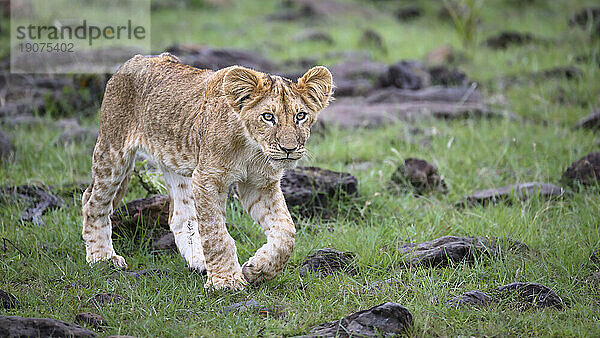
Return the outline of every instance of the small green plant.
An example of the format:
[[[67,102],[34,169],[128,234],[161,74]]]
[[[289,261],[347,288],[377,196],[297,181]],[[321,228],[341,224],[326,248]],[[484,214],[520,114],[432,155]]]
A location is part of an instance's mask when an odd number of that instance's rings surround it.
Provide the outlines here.
[[[145,160],[136,162],[135,167],[133,171],[132,184],[134,184],[138,182],[147,193],[148,196],[152,195],[161,194],[166,194],[167,191],[161,173],[152,171],[144,168],[149,160]]]
[[[461,39],[464,47],[467,48],[472,47],[477,42],[478,24],[479,24],[484,1],[482,0],[455,0],[457,1],[444,0],[444,4],[453,22],[455,30]]]

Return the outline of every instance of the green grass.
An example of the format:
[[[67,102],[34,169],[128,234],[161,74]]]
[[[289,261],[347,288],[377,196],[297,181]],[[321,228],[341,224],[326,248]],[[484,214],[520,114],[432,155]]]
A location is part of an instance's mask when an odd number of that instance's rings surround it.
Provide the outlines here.
[[[343,211],[335,219],[302,219],[297,222],[297,247],[284,272],[274,280],[242,292],[208,292],[203,289],[205,277],[188,271],[182,258],[173,253],[155,253],[142,235],[115,237],[116,251],[126,257],[132,269],[162,269],[166,273],[136,278],[120,274],[105,263],[90,268],[85,262],[85,249],[80,234],[81,206],[77,196],[65,198],[67,206],[44,216],[47,226],[39,228],[18,221],[23,205],[0,204],[0,238],[7,238],[20,249],[0,246],[0,289],[16,294],[22,307],[15,310],[0,309],[0,314],[55,318],[73,323],[76,313],[88,311],[102,314],[109,324],[99,335],[125,334],[140,336],[288,336],[306,333],[310,327],[389,300],[406,306],[414,316],[413,336],[596,336],[600,331],[599,290],[586,279],[600,268],[589,261],[589,254],[600,245],[600,190],[570,191],[567,197],[555,201],[536,200],[459,210],[452,205],[473,190],[519,182],[535,181],[559,184],[561,173],[573,161],[599,148],[600,136],[591,132],[570,130],[573,123],[600,106],[599,69],[592,62],[579,64],[585,75],[579,80],[554,80],[525,83],[502,90],[494,85],[499,77],[561,65],[575,65],[574,57],[586,53],[597,60],[600,43],[585,32],[567,26],[568,15],[594,1],[552,2],[537,1],[525,8],[489,0],[483,9],[476,49],[464,51],[451,23],[437,20],[437,2],[422,1],[426,16],[409,23],[399,23],[386,14],[374,19],[340,18],[325,22],[283,24],[264,20],[264,13],[278,8],[273,0],[259,6],[255,2],[237,1],[225,9],[160,10],[153,13],[153,48],[158,51],[176,42],[249,48],[281,61],[314,56],[324,65],[334,61],[333,52],[359,49],[357,43],[363,29],[370,28],[382,34],[389,54],[371,53],[375,59],[387,62],[408,58],[420,59],[431,49],[449,43],[467,56],[457,65],[480,83],[487,95],[505,101],[507,111],[547,124],[504,120],[422,121],[414,124],[400,123],[379,129],[331,130],[323,136],[313,136],[308,147],[313,156],[301,164],[352,172],[359,180],[359,195],[337,206]],[[16,162],[0,166],[0,185],[43,184],[57,186],[89,180],[92,143],[55,147],[60,131],[42,125],[3,127],[17,146]],[[489,236],[519,240],[529,245],[530,252],[506,252],[498,258],[481,257],[474,264],[432,269],[403,267],[402,258],[394,249],[403,243],[429,240],[445,235]],[[565,310],[519,310],[507,303],[482,309],[450,309],[445,303],[451,298],[473,289],[484,291],[515,281],[539,282],[552,288],[570,304]],[[405,157],[420,157],[436,164],[448,183],[449,193],[418,198],[408,194],[394,194],[386,190],[390,175]],[[298,269],[307,253],[325,246],[356,253],[360,272],[354,276],[342,274],[321,279],[299,276]],[[248,216],[232,205],[227,216],[241,262],[247,260],[266,240]],[[553,43],[493,51],[479,45],[484,38],[505,29],[535,32]],[[265,305],[282,306],[277,316],[263,318],[253,313],[221,314],[222,307],[251,298]],[[332,46],[292,42],[292,37],[308,27],[328,31],[337,42]],[[371,282],[397,276],[408,288],[390,289],[373,295],[365,291]],[[119,304],[96,307],[87,301],[98,292],[117,293],[126,299]],[[408,129],[416,126],[433,134],[429,148],[413,144]],[[126,200],[145,196],[142,187],[133,184],[126,195]],[[390,10],[411,2],[380,2]],[[351,169],[358,162],[371,162],[366,170]],[[85,119],[84,124],[96,125],[97,119]]]

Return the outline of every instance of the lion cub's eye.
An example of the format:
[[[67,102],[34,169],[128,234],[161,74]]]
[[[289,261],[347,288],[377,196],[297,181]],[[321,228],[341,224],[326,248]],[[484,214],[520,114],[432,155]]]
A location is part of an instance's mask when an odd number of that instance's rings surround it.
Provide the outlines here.
[[[307,115],[305,112],[299,112],[296,116],[296,120],[299,121],[301,121],[305,119]]]
[[[272,122],[273,123],[275,119],[274,115],[271,113],[264,113],[263,115],[262,113],[262,118],[266,121],[268,122]]]

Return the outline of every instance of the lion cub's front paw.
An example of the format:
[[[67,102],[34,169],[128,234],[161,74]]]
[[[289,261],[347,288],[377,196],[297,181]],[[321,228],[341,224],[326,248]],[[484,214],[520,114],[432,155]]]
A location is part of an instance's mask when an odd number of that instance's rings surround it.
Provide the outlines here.
[[[243,290],[248,283],[240,272],[235,274],[227,277],[211,276],[210,274],[204,287],[208,289],[213,289],[217,290],[224,289],[236,291]]]
[[[252,284],[256,284],[261,283],[265,281],[265,277],[262,271],[254,263],[249,260],[242,265],[242,272],[245,278],[248,282]]]
[[[111,261],[116,268],[122,269],[126,269],[127,265],[126,260],[122,256],[116,255],[113,251],[112,253],[108,252],[103,252],[105,253],[100,252],[90,253],[88,252],[86,256],[86,260],[90,265],[96,263],[104,261]]]

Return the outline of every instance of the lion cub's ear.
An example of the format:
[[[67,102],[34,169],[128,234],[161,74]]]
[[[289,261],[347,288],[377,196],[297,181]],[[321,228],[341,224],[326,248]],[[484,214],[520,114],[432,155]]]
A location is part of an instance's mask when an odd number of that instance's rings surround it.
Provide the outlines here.
[[[315,111],[319,111],[326,107],[332,99],[333,83],[332,75],[328,69],[322,66],[317,66],[310,69],[298,80],[298,84],[297,86],[311,110]]]
[[[246,100],[251,98],[262,90],[263,86],[263,83],[260,77],[260,73],[250,69],[238,66],[234,66],[226,73],[223,79],[223,90],[226,96],[228,102],[235,111],[240,112]]]

